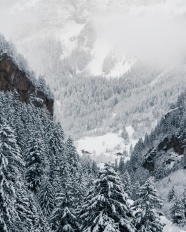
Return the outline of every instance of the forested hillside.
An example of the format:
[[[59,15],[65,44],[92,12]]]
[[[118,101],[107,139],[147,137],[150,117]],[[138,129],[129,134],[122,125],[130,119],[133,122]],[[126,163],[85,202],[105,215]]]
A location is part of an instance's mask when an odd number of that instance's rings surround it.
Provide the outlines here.
[[[186,120],[185,116],[186,104],[185,106],[186,98],[186,92],[184,91],[178,98],[177,102],[173,104],[167,114],[161,118],[154,130],[149,134],[145,135],[144,139],[140,139],[133,150],[130,161],[125,164],[122,157],[119,163],[118,169],[122,174],[127,170],[129,173],[133,183],[136,183],[136,186],[143,183],[148,178],[153,176],[156,181],[156,185],[163,200],[163,211],[165,214],[173,223],[183,227],[185,226],[185,192],[184,188],[186,188],[185,181],[185,168],[186,152],[185,148],[186,144],[185,135],[185,126]]]
[[[118,132],[127,126],[131,126],[135,129],[134,138],[144,137],[146,130],[150,131],[156,123],[168,110],[171,105],[184,88],[185,64],[185,35],[184,31],[186,5],[183,0],[173,1],[150,0],[138,1],[134,0],[130,1],[120,0],[116,1],[108,0],[101,1],[77,0],[60,0],[46,1],[42,0],[26,1],[19,0],[8,4],[0,9],[0,21],[1,31],[15,43],[21,53],[28,59],[29,63],[38,75],[44,75],[47,84],[49,84],[55,96],[56,101],[55,114],[58,121],[62,123],[65,131],[74,136],[75,140],[91,135],[104,134],[111,131]],[[7,22],[9,30],[3,25],[3,21]],[[154,25],[152,30],[150,24]]]
[[[5,232],[50,232],[86,232],[90,231],[111,232],[134,232],[140,229],[149,228],[157,228],[157,231],[162,231],[164,225],[160,221],[158,208],[161,204],[152,181],[149,179],[140,190],[140,194],[138,199],[131,191],[133,188],[130,181],[130,177],[126,171],[124,180],[121,176],[122,172],[116,172],[116,167],[110,164],[105,164],[104,169],[99,170],[96,163],[86,155],[79,157],[71,137],[66,138],[61,125],[54,122],[51,114],[48,110],[46,105],[36,105],[31,100],[23,102],[20,97],[22,93],[18,87],[10,88],[0,92],[0,202],[0,231]],[[14,47],[8,43],[1,36],[1,55],[0,66],[4,61],[2,57],[6,54],[12,62],[9,67],[10,69],[16,65],[16,56],[21,59],[15,51],[10,49]],[[35,94],[37,95],[40,82],[34,79],[34,74],[32,73],[33,79],[30,79],[28,70],[26,65],[22,66],[17,65],[16,68],[20,74],[23,70],[25,74],[22,80],[24,81],[28,79],[37,86]],[[149,187],[149,200],[153,194],[155,201],[150,201],[151,209],[145,203],[146,192]],[[42,85],[43,94],[49,94],[49,90],[42,81]],[[141,215],[136,213],[137,208],[140,210],[145,210],[146,214]],[[8,87],[11,81],[7,78],[6,81]],[[153,219],[148,217],[149,213],[153,215]],[[137,203],[131,205],[132,199]],[[4,69],[0,69],[1,75]],[[27,88],[27,94],[31,93]],[[35,97],[33,92],[31,97]],[[2,82],[3,76],[0,76]]]
[[[171,172],[180,169],[185,168],[185,134],[185,108],[186,92],[184,91],[178,98],[177,102],[172,105],[168,113],[164,116],[160,120],[155,128],[150,134],[146,134],[143,140],[141,138],[136,145],[132,154],[129,164],[131,172],[135,174],[141,167],[148,173],[156,177],[156,179],[160,179],[166,176]]]
[[[0,93],[1,112],[0,117],[1,122],[0,129],[1,159],[1,171],[0,175],[1,189],[0,200],[1,232],[38,231],[46,232],[51,231],[106,231],[113,231],[117,232],[122,231],[135,232],[136,228],[145,227],[149,228],[150,224],[144,224],[144,219],[139,219],[140,215],[135,216],[135,211],[131,207],[129,203],[128,184],[123,185],[118,175],[113,168],[108,165],[98,175],[98,170],[95,163],[87,158],[79,158],[74,146],[71,138],[65,140],[63,131],[60,125],[54,123],[45,109],[40,109],[30,105],[23,104],[16,100],[14,95],[10,93]],[[148,194],[156,194],[152,184],[149,180],[141,190],[141,193],[138,207],[142,209],[146,209],[143,192],[150,184],[151,192]],[[152,208],[146,210],[154,214],[157,230],[162,231],[163,225],[160,223],[158,215],[155,215],[153,210],[157,209],[159,204],[151,202]]]
[[[120,0],[116,1],[112,0],[9,0],[0,3],[0,32],[13,42],[7,42],[4,36],[0,34],[0,232],[182,232],[186,230],[186,79],[186,39],[185,26],[186,4],[185,0]],[[24,53],[25,59],[19,52]]]
[[[139,65],[134,68],[127,74],[119,78],[109,79],[102,77],[74,76],[70,78],[64,76],[63,74],[54,81],[53,86],[56,98],[56,111],[55,111],[57,120],[64,124],[64,128],[72,134],[79,137],[85,135],[96,134],[103,134],[110,131],[117,132],[125,128],[126,126],[131,125],[135,130],[134,138],[138,138],[144,136],[145,132],[151,130],[159,119],[168,111],[172,103],[174,103],[177,96],[185,89],[184,78],[185,72],[180,71],[176,72],[170,71],[164,72],[158,71]]]

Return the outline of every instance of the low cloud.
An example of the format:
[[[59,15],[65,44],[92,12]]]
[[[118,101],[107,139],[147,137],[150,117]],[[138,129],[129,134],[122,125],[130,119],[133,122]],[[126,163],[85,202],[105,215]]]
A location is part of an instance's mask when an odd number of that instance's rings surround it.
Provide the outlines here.
[[[186,48],[186,1],[176,1],[166,0],[168,1],[158,2],[158,4],[143,5],[131,5],[123,7],[123,12],[119,11],[117,12],[111,11],[107,14],[101,15],[101,11],[99,14],[95,15],[94,22],[96,26],[97,33],[97,37],[102,39],[109,45],[111,49],[115,50],[119,53],[130,56],[134,56],[143,61],[163,66],[166,65],[170,66],[174,64],[176,65],[185,62]]]
[[[55,8],[50,7],[46,9],[45,1],[39,0],[30,1],[16,0],[0,0],[1,9],[0,10],[0,32],[4,34],[7,38],[13,40],[21,48],[23,42],[25,56],[27,56],[26,40],[30,36],[36,34],[41,30],[48,29],[44,27],[59,27],[60,24],[55,22],[57,14],[60,15],[60,9],[63,8],[62,16],[59,18],[62,22],[65,8],[68,12],[70,4],[80,4],[80,8],[85,7],[84,14],[88,8],[88,13],[83,15],[91,21],[96,32],[97,40],[101,40],[106,47],[120,55],[135,57],[143,61],[151,64],[169,67],[175,65],[184,64],[186,60],[186,0],[122,0],[118,1],[112,0],[95,0],[95,4],[86,7],[91,2],[89,0],[77,1],[70,0],[56,1],[50,1],[51,7],[54,3]],[[37,12],[43,12],[42,18],[50,19],[45,25]],[[69,11],[67,15],[73,12]],[[60,33],[64,32],[60,29]],[[37,7],[41,9],[37,10]]]

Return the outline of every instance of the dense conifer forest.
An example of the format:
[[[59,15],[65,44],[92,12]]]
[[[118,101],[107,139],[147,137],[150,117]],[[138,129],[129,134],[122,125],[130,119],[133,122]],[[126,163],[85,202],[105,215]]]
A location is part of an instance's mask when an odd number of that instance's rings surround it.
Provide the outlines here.
[[[64,66],[59,67],[61,63],[48,70],[48,75],[55,75],[54,80],[58,80],[51,86],[55,93],[55,105],[60,107],[53,114],[47,107],[47,101],[53,99],[53,94],[42,77],[36,78],[34,72],[30,70],[25,59],[17,52],[13,44],[6,41],[4,37],[0,35],[0,65],[5,55],[15,68],[11,77],[12,85],[16,83],[15,66],[18,74],[24,74],[35,91],[29,92],[27,88],[21,90],[8,85],[7,81],[1,83],[1,88],[6,90],[0,92],[0,232],[164,232],[168,222],[176,228],[175,232],[186,226],[186,188],[184,180],[180,180],[182,187],[181,192],[177,182],[181,175],[185,176],[186,162],[186,143],[185,136],[186,116],[186,92],[178,93],[185,87],[179,85],[169,87],[165,80],[173,78],[174,73],[165,72],[165,78],[157,85],[165,90],[159,95],[152,82],[154,76],[159,77],[159,71],[146,70],[139,73],[142,67],[137,66],[130,72],[123,77],[115,79],[108,79],[101,77],[88,77],[75,75],[71,77],[67,76],[62,70]],[[79,133],[90,132],[94,129],[99,128],[116,131],[122,129],[121,133],[124,140],[129,140],[129,136],[123,126],[133,122],[136,130],[136,138],[143,134],[145,128],[153,129],[152,122],[161,118],[153,130],[138,141],[134,148],[131,148],[131,156],[126,163],[124,155],[120,153],[120,159],[116,159],[115,163],[108,162],[101,167],[89,157],[89,152],[79,155],[75,146],[73,139],[69,134],[73,133],[78,138]],[[6,76],[8,71],[0,66],[0,77]],[[59,119],[57,113],[61,112],[63,106],[64,121]],[[76,53],[72,53],[71,59],[66,61],[69,67]],[[143,95],[150,85],[149,98]],[[140,101],[134,101],[133,96],[139,94]],[[164,116],[160,118],[161,111],[169,110]],[[150,108],[152,118],[145,114]],[[27,101],[21,101],[21,95],[26,96]],[[54,61],[58,61],[59,55],[54,54]],[[143,118],[137,122],[138,117],[142,112]],[[184,72],[180,72],[180,81],[182,81]],[[87,56],[82,56],[82,60],[86,62]],[[108,119],[108,125],[104,123],[104,118]],[[135,76],[139,74],[140,80],[136,80]],[[132,102],[124,109],[125,103]],[[149,74],[143,77],[144,72]],[[118,114],[113,116],[113,111]],[[178,94],[178,100],[174,101]],[[38,93],[45,99],[40,98]],[[167,101],[163,102],[166,96]]]
[[[149,230],[147,228],[155,227],[158,231],[162,231],[163,226],[160,222],[159,216],[159,211],[160,201],[152,182],[150,179],[141,187],[137,197],[130,181],[130,176],[126,172],[122,177],[121,172],[117,173],[111,165],[107,164],[103,170],[99,170],[95,162],[87,157],[79,157],[74,146],[73,141],[70,137],[66,139],[63,130],[59,124],[54,123],[46,109],[20,103],[16,98],[15,94],[9,92],[5,93],[1,92],[0,97],[1,112],[0,113],[0,142],[1,146],[0,179],[1,186],[0,190],[0,209],[1,221],[0,228],[2,232],[37,231],[56,231],[60,232],[67,231],[71,232],[84,231],[124,231],[128,232]],[[134,199],[135,204],[131,204],[131,199]]]

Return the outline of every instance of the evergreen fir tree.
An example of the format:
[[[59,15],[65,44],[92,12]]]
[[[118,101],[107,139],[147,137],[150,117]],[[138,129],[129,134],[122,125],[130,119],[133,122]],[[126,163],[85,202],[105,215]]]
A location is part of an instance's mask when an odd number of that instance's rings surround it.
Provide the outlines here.
[[[139,196],[139,192],[140,186],[139,181],[137,181],[132,188],[132,198],[133,200],[137,200]]]
[[[79,227],[79,226],[75,211],[72,207],[72,200],[68,191],[65,187],[63,192],[58,194],[56,198],[56,206],[52,214],[51,219],[52,227],[54,231],[61,232],[80,232]]]
[[[69,167],[69,170],[71,174],[75,175],[77,171],[78,167],[78,155],[75,147],[74,144],[73,139],[72,141],[71,137],[69,137],[66,142],[66,156]]]
[[[168,201],[171,202],[176,196],[175,197],[175,192],[174,185],[169,192],[168,195]]]
[[[165,177],[165,167],[162,165],[158,165],[160,166],[156,168],[156,170],[155,174],[156,180],[160,180],[161,178]]]
[[[182,198],[182,202],[184,207],[184,215],[186,219],[186,189],[185,187]]]
[[[98,173],[98,167],[96,162],[94,161],[92,161],[92,169],[91,167],[92,170],[91,171],[94,178],[96,178],[96,177]]]
[[[39,203],[41,207],[41,209],[45,217],[48,218],[50,217],[52,210],[53,212],[54,205],[55,195],[53,187],[50,182],[47,178],[45,178],[41,186],[38,199]]]
[[[183,225],[185,218],[185,211],[184,206],[182,201],[176,197],[173,200],[173,202],[171,208],[171,215],[173,223],[181,225]]]
[[[125,172],[122,177],[122,180],[124,184],[124,190],[131,198],[132,192],[132,188],[130,175],[129,175],[128,171],[125,171]]]
[[[123,174],[125,170],[125,165],[124,158],[125,157],[121,156],[118,167],[118,172],[119,170],[120,174]]]
[[[126,146],[127,145],[129,144],[129,136],[127,132],[125,127],[124,126],[122,133],[121,132],[121,136],[124,140]]]
[[[186,169],[186,147],[184,147],[183,161],[183,168]]]
[[[104,170],[100,171],[98,175],[98,179],[95,182],[94,186],[89,191],[85,199],[85,202],[80,213],[80,218],[83,224],[81,230],[83,232],[103,232],[110,231],[117,232],[121,231],[130,232],[136,231],[135,230],[130,222],[129,216],[131,212],[129,206],[127,202],[128,198],[127,194],[124,192],[122,184],[119,177],[112,167],[106,164]]]
[[[155,188],[151,179],[149,178],[141,188],[140,187],[139,194],[139,198],[136,200],[135,205],[138,209],[134,223],[138,232],[151,231],[162,232],[163,230],[163,226],[160,221],[160,219],[158,213],[158,209],[160,209],[161,205],[161,201],[158,197],[157,192]]]
[[[140,139],[139,140],[135,147],[134,148],[133,152],[132,152],[130,160],[130,166],[132,167],[130,167],[133,171],[137,170],[139,166],[141,166],[143,158],[142,155],[142,151],[144,146],[143,141],[144,140]]]
[[[19,190],[17,185],[21,180],[21,176],[24,165],[20,152],[20,148],[18,147],[14,131],[12,129],[8,124],[2,124],[0,130],[0,231],[4,232],[13,231],[18,231],[18,226],[23,218],[25,221],[28,214],[21,218],[17,210],[17,203],[20,202],[23,208],[22,210],[26,210],[23,204],[24,199],[20,199]]]
[[[44,175],[45,165],[45,156],[46,154],[44,148],[44,143],[42,139],[39,135],[39,133],[35,131],[36,132],[34,132],[30,134],[30,138],[28,142],[27,154],[26,161],[26,171],[25,176],[28,183],[28,188],[32,191],[36,193],[38,192],[41,185],[42,177]]]
[[[63,170],[65,165],[66,160],[65,151],[64,137],[64,133],[60,125],[59,124],[55,125],[52,124],[50,130],[49,128],[47,134],[48,140],[49,152],[49,156],[50,174],[50,179],[54,181],[54,180],[58,182],[56,183],[61,186],[62,181],[63,182],[62,178],[63,174]]]
[[[18,184],[17,191],[17,198],[15,204],[16,209],[18,216],[21,219],[17,221],[17,226],[19,229],[19,231],[31,231],[34,227],[35,229],[38,227],[39,223],[38,214],[36,206],[36,204],[30,194],[24,182],[20,180]]]

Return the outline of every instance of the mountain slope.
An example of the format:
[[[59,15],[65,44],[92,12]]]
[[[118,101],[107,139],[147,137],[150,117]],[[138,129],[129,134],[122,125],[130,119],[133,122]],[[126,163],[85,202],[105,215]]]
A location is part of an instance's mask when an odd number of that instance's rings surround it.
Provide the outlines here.
[[[130,163],[132,171],[137,172],[138,168],[142,166],[145,172],[156,177],[158,179],[160,179],[173,171],[178,169],[185,168],[185,107],[185,103],[186,95],[185,90],[178,98],[177,103],[173,104],[170,111],[162,117],[160,121],[155,128],[150,134],[146,134],[143,140],[139,140],[132,154]]]
[[[15,3],[11,1],[11,4],[7,3],[1,10],[1,31],[17,45],[19,52],[23,53],[38,75],[42,75],[53,90],[56,99],[55,112],[55,119],[63,124],[66,131],[73,135],[76,140],[85,136],[94,136],[113,132],[120,136],[120,131],[131,125],[135,130],[133,140],[143,137],[146,131],[151,131],[160,117],[168,111],[170,106],[185,87],[184,77],[186,73],[185,68],[185,43],[186,37],[184,28],[186,7],[185,1],[181,0],[177,1],[134,1],[113,1],[109,0],[97,1],[80,0],[76,1],[63,0],[47,1],[42,0],[32,1],[24,1],[20,0]]]

